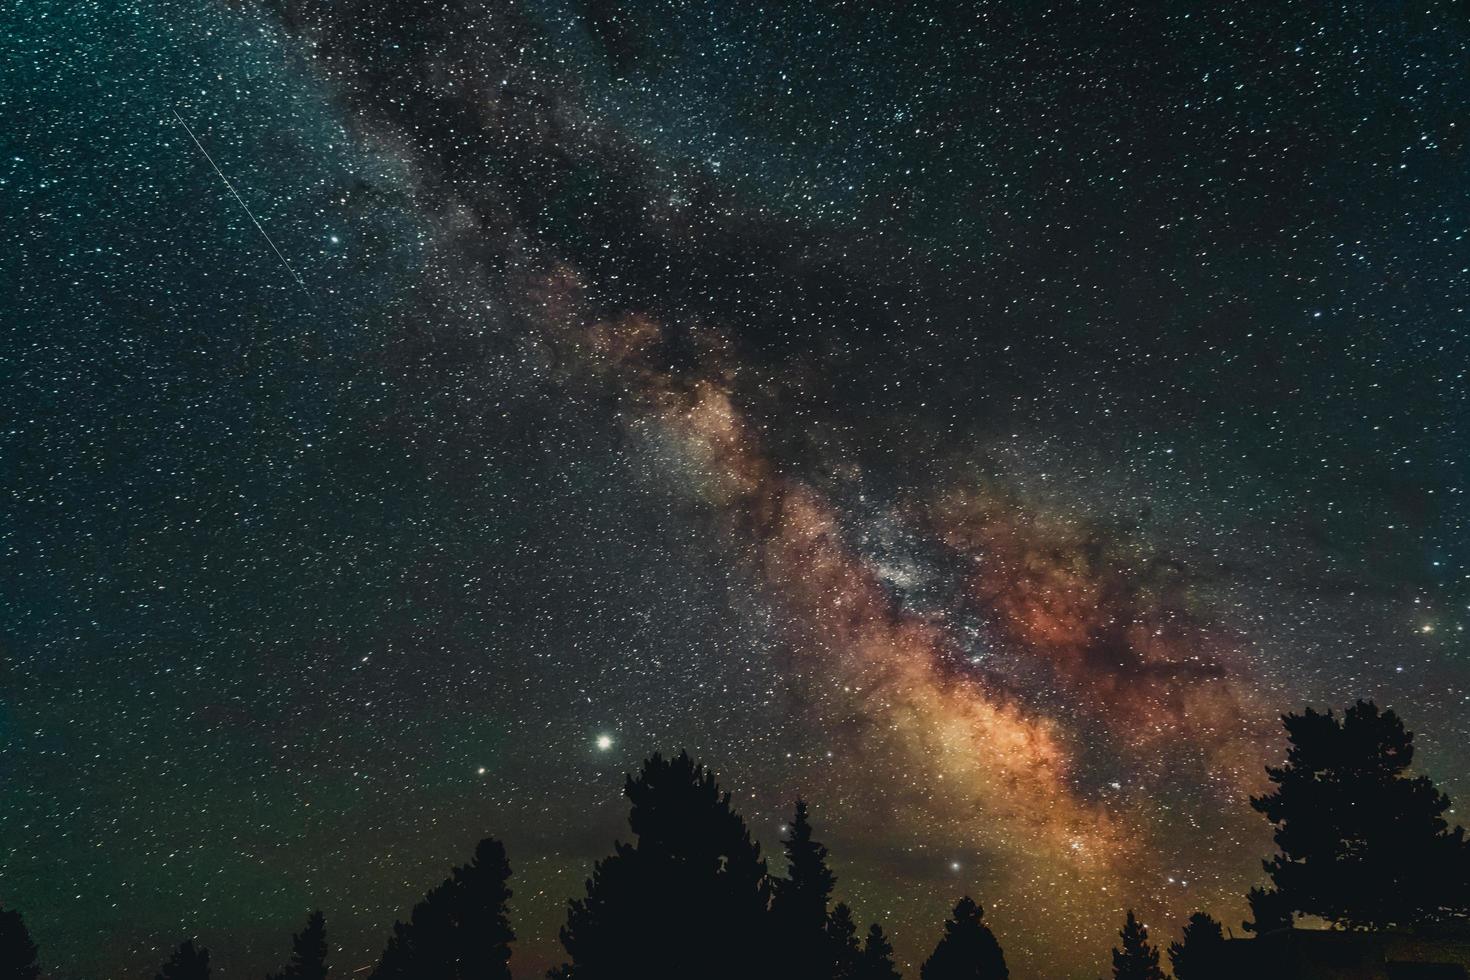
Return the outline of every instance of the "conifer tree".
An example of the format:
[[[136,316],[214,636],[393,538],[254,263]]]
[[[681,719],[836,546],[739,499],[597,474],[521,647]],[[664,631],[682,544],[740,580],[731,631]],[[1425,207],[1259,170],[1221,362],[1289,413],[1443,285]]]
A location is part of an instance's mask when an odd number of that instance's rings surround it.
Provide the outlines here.
[[[1264,864],[1280,901],[1288,911],[1319,917],[1348,928],[1410,927],[1470,912],[1470,850],[1461,827],[1450,828],[1443,816],[1451,804],[1428,777],[1408,775],[1414,756],[1413,736],[1392,710],[1381,711],[1371,702],[1359,701],[1341,716],[1311,710],[1282,718],[1291,744],[1285,766],[1267,769],[1275,790],[1250,802],[1275,825],[1274,840],[1280,852]]]
[[[826,972],[813,976],[829,976],[837,980],[856,980],[861,956],[861,950],[856,934],[856,927],[849,907],[844,903],[839,903],[834,908],[828,918],[825,930],[830,959]]]
[[[30,937],[20,913],[16,911],[0,909],[0,980],[37,980],[39,973],[37,961],[37,949]]]
[[[1170,943],[1169,956],[1176,980],[1225,980],[1223,961],[1225,940],[1221,924],[1205,912],[1197,912],[1192,915],[1182,931],[1181,940]]]
[[[1009,974],[1000,944],[983,920],[983,909],[966,895],[956,906],[951,918],[945,922],[944,933],[934,951],[921,967],[921,980],[1007,980]]]
[[[859,980],[901,980],[892,958],[893,950],[880,925],[875,923],[870,926],[860,960],[857,975]]]
[[[207,949],[196,948],[192,940],[185,940],[177,948],[156,976],[155,980],[209,980],[210,975],[209,954]]]
[[[1121,949],[1115,947],[1112,951],[1114,980],[1165,980],[1165,976],[1159,964],[1159,950],[1148,942],[1147,928],[1135,918],[1134,911],[1129,909],[1123,929],[1118,933],[1123,944]]]
[[[510,980],[510,944],[516,939],[508,920],[507,903],[512,894],[507,883],[512,873],[501,842],[488,837],[479,843],[470,863],[453,869],[452,877],[430,891],[412,911],[409,923],[395,922],[394,931],[371,980],[494,980]]]
[[[1293,925],[1294,917],[1283,896],[1275,890],[1252,887],[1246,897],[1252,914],[1252,919],[1242,922],[1242,929],[1259,935],[1282,929],[1289,928]]]
[[[683,753],[669,761],[656,754],[645,762],[638,777],[627,776],[624,793],[632,803],[629,822],[637,843],[615,843],[615,853],[595,865],[583,899],[569,901],[567,921],[559,936],[571,960],[552,975],[580,980],[612,980],[633,974],[651,980],[676,977],[747,978],[768,972],[770,888],[763,859],[745,824],[707,769]]]
[[[787,877],[773,880],[771,910],[774,930],[782,951],[777,970],[781,975],[803,979],[822,976],[834,959],[829,930],[828,904],[837,879],[826,863],[828,850],[821,842],[814,840],[806,802],[798,798],[787,837],[782,840],[787,863]]]
[[[293,935],[293,950],[290,962],[280,973],[272,975],[268,980],[326,980],[329,970],[326,960],[328,953],[324,916],[320,911],[314,911],[309,916],[303,932]]]
[[[452,879],[457,899],[455,914],[462,942],[458,943],[460,976],[468,980],[510,980],[511,943],[516,939],[509,920],[508,903],[513,893],[507,884],[512,873],[505,850],[500,841],[486,838],[480,841],[471,862],[454,869]]]

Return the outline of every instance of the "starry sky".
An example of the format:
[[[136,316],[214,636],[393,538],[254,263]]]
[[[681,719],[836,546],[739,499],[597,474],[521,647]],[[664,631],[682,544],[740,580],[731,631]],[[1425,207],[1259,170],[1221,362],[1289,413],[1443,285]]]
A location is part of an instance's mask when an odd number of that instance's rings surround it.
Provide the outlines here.
[[[801,793],[860,921],[881,920],[913,973],[960,893],[980,898],[1019,980],[1095,977],[1128,906],[1165,939],[1197,907],[1238,924],[1270,835],[1245,802],[1283,750],[1278,713],[1370,697],[1399,709],[1417,733],[1422,764],[1454,798],[1470,797],[1466,377],[1470,272],[1470,22],[1463,4],[910,3],[720,4],[595,0],[84,0],[20,4],[0,20],[0,559],[0,904],[21,909],[56,979],[149,976],[172,943],[196,935],[226,978],[253,978],[282,961],[308,907],[325,910],[342,973],[372,964],[393,920],[488,833],[505,840],[515,869],[516,975],[536,978],[553,961],[564,904],[625,825],[620,776],[651,751],[687,748],[714,767],[769,852]]]

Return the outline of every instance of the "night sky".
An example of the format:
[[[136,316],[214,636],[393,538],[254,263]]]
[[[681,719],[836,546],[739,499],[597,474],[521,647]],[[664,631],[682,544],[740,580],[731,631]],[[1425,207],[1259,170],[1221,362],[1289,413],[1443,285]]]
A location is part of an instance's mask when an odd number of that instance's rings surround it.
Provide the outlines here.
[[[565,901],[626,826],[621,775],[651,751],[686,748],[714,767],[769,853],[801,793],[859,921],[882,921],[912,976],[962,892],[980,899],[1019,980],[1096,977],[1128,906],[1166,942],[1197,907],[1238,927],[1270,830],[1245,802],[1284,751],[1280,712],[1375,697],[1418,732],[1419,761],[1454,799],[1470,799],[1470,567],[1466,366],[1470,359],[1470,22],[1463,4],[911,3],[720,4],[597,0],[279,0],[273,3],[85,0],[12,4],[0,22],[0,904],[21,910],[56,980],[150,976],[173,943],[196,935],[228,980],[278,967],[310,907],[324,909],[341,975],[372,964],[395,919],[487,833],[504,839],[515,871],[516,975],[536,978],[554,961]]]

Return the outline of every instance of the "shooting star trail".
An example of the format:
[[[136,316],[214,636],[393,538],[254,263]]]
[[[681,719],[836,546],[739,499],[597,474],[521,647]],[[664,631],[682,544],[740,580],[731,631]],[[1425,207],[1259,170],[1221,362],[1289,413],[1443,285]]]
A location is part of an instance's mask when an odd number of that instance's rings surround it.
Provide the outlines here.
[[[230,192],[245,212],[297,285],[309,296],[303,281],[251,211],[232,183],[228,179],[204,147],[192,129],[177,111],[171,107],[174,116],[183,127]]]

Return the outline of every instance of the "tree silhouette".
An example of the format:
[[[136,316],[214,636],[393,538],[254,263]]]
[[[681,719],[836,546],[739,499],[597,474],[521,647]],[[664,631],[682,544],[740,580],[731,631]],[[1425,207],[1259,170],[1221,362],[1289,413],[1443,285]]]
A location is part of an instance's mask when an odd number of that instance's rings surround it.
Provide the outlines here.
[[[0,980],[37,980],[39,973],[37,958],[37,949],[30,937],[19,911],[0,909]]]
[[[966,895],[957,903],[951,918],[944,924],[944,933],[933,952],[921,967],[921,980],[1006,980],[1009,976],[1002,949],[992,932],[983,921],[983,909]]]
[[[1285,908],[1350,928],[1411,926],[1470,911],[1469,862],[1463,828],[1450,829],[1442,816],[1451,804],[1428,777],[1406,774],[1413,760],[1413,737],[1393,711],[1380,711],[1374,703],[1359,701],[1341,716],[1311,710],[1282,718],[1291,743],[1285,767],[1267,769],[1275,790],[1250,802],[1275,825],[1274,839],[1280,853],[1263,863]]]
[[[320,911],[314,911],[309,916],[303,932],[293,935],[293,950],[290,962],[280,973],[271,975],[267,980],[326,980],[329,970],[326,959],[328,953],[324,916]]]
[[[156,975],[155,980],[209,980],[210,973],[209,954],[207,949],[195,947],[192,940],[186,940],[179,945],[170,958]]]
[[[806,975],[812,977],[830,976],[836,980],[856,980],[861,956],[861,950],[856,935],[856,927],[849,907],[844,903],[839,903],[829,916],[825,929],[830,958],[827,968],[823,972]]]
[[[371,980],[487,980],[510,980],[510,945],[515,939],[505,908],[512,893],[507,884],[512,873],[502,843],[488,837],[478,844],[471,862],[454,869],[451,877],[429,892],[413,910],[407,924],[398,921]]]
[[[1130,908],[1123,928],[1119,933],[1123,949],[1112,948],[1113,971],[1115,980],[1165,980],[1165,976],[1159,964],[1159,951],[1148,942],[1148,933],[1146,927],[1140,923]]]
[[[1293,915],[1283,896],[1275,890],[1252,887],[1247,896],[1253,919],[1242,922],[1242,929],[1259,935],[1281,929],[1290,928],[1293,924]]]
[[[892,959],[893,948],[886,938],[880,925],[875,923],[870,926],[856,973],[858,980],[902,980],[895,966]]]
[[[1225,942],[1221,924],[1205,912],[1195,912],[1190,918],[1182,931],[1181,940],[1169,944],[1169,955],[1176,980],[1225,980],[1226,973],[1222,965],[1222,960]]]
[[[615,843],[615,853],[595,865],[584,899],[569,901],[567,921],[559,935],[571,961],[551,975],[586,980],[627,977],[631,972],[643,978],[690,977],[745,978],[770,971],[763,957],[770,940],[768,913],[770,892],[765,863],[745,824],[708,770],[683,753],[668,761],[657,754],[646,760],[638,776],[626,779],[625,794],[632,803],[629,822],[637,844]]]
[[[787,877],[773,880],[771,910],[775,937],[783,950],[778,970],[783,975],[804,980],[829,973],[834,957],[828,919],[828,904],[837,879],[826,863],[828,848],[814,839],[806,802],[798,798],[788,836],[782,840],[787,862]]]

